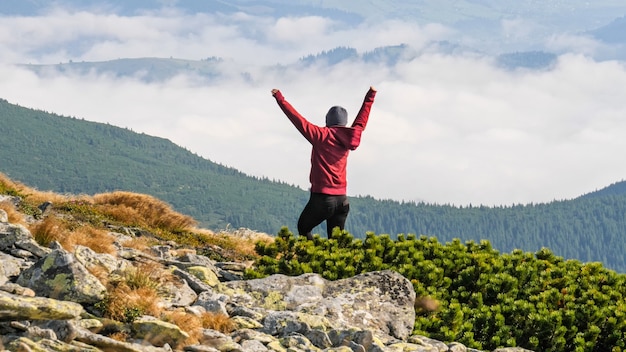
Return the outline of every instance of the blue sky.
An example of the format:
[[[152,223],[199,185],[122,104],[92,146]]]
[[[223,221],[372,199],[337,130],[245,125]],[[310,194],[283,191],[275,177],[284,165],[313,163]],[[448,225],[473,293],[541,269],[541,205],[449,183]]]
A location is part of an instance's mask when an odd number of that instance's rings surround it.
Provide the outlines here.
[[[523,18],[502,20],[501,31],[520,44],[541,42],[541,48],[559,53],[558,63],[548,71],[506,71],[496,67],[488,56],[464,53],[453,55],[442,53],[431,43],[443,40],[469,46],[481,38],[466,38],[454,28],[437,22],[423,23],[394,19],[350,25],[319,16],[273,18],[248,14],[184,14],[171,9],[131,16],[57,8],[33,17],[4,17],[0,23],[0,97],[19,105],[111,124],[168,139],[208,159],[236,168],[248,174],[279,180],[307,188],[310,147],[285,118],[271,97],[270,90],[277,87],[304,116],[321,125],[328,107],[342,104],[353,117],[370,85],[376,86],[379,91],[361,147],[349,157],[349,195],[369,195],[383,199],[412,200],[443,204],[506,205],[572,198],[624,179],[626,168],[622,155],[626,147],[626,98],[626,67],[623,61],[593,59],[624,48],[613,48],[577,31],[569,30],[538,38],[540,25]],[[51,64],[72,61],[96,61],[140,57],[170,57],[197,60],[213,56],[225,58],[224,70],[232,70],[231,78],[206,85],[187,75],[164,82],[147,83],[137,79],[101,75],[53,74],[36,75],[15,65],[20,63]],[[393,66],[349,61],[330,67],[318,65],[303,69],[267,70],[275,64],[290,64],[302,57],[343,45],[365,52],[382,46],[404,44],[421,55]],[[241,79],[236,72],[250,71],[252,82]]]

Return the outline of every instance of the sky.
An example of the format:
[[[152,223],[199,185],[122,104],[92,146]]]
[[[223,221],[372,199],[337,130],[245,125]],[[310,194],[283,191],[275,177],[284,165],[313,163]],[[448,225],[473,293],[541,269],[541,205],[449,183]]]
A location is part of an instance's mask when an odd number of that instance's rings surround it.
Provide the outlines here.
[[[348,192],[350,196],[369,195],[375,198],[457,205],[504,205],[538,203],[570,199],[623,180],[626,175],[623,153],[626,148],[626,64],[622,61],[592,59],[613,49],[579,33],[557,33],[541,39],[533,35],[533,24],[527,21],[502,21],[502,32],[509,40],[541,42],[544,49],[560,53],[554,68],[540,71],[507,71],[495,66],[488,57],[467,54],[449,55],[440,52],[430,44],[439,40],[473,42],[454,29],[438,23],[421,24],[391,20],[352,26],[321,17],[274,18],[244,14],[183,14],[171,9],[127,17],[104,12],[82,12],[56,8],[35,17],[7,17],[0,20],[0,98],[22,106],[114,125],[167,139],[203,157],[249,174],[308,188],[310,146],[280,111],[269,91],[277,87],[294,107],[312,122],[322,126],[327,109],[334,105],[344,106],[353,119],[370,85],[379,90],[360,147],[350,155],[348,170]],[[118,78],[106,75],[44,74],[39,76],[15,64],[53,64],[86,61],[103,61],[121,58],[156,57],[198,60],[214,56],[225,58],[224,69],[233,73],[208,85],[186,75],[163,82],[148,83],[130,77]],[[278,64],[288,65],[305,56],[346,45],[364,53],[381,46],[404,44],[423,54],[392,66],[352,61],[332,66],[317,65],[303,69],[285,65],[285,70],[268,70]],[[251,74],[252,80],[243,80],[237,73],[243,69]]]

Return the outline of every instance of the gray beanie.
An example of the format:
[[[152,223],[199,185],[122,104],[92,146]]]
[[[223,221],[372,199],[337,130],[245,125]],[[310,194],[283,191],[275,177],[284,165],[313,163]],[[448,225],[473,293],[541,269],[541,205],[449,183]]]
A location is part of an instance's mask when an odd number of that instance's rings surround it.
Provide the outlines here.
[[[326,127],[335,126],[346,126],[348,118],[346,109],[340,106],[332,106],[326,115]]]

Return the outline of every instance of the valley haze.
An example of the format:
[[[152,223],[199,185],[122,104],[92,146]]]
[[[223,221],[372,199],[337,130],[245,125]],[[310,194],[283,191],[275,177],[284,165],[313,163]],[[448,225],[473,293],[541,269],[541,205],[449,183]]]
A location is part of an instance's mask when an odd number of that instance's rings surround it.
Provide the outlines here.
[[[236,168],[247,174],[282,181],[308,189],[310,147],[279,109],[269,91],[276,87],[307,118],[320,126],[330,105],[343,105],[353,119],[370,84],[379,90],[361,146],[350,156],[348,173],[349,195],[370,195],[377,198],[458,205],[501,205],[535,203],[570,199],[624,179],[626,168],[623,158],[626,130],[626,38],[610,41],[596,34],[624,23],[626,5],[623,1],[565,2],[502,1],[495,4],[465,1],[421,2],[395,1],[241,1],[208,1],[204,9],[194,8],[189,1],[161,1],[153,8],[134,8],[120,1],[56,1],[43,8],[34,1],[9,1],[0,5],[0,98],[23,106],[110,124],[168,139],[212,161]],[[147,80],[145,75],[124,75],[95,70],[84,72],[58,69],[74,63],[104,62],[127,58],[169,58],[193,61],[217,61],[220,75],[208,80],[187,69],[168,79]],[[498,66],[497,55],[533,51],[551,53],[556,59],[545,67],[535,68]],[[330,63],[322,56],[306,65],[301,59],[337,48],[353,48],[358,56]],[[398,60],[364,60],[362,56],[385,47],[404,46]]]

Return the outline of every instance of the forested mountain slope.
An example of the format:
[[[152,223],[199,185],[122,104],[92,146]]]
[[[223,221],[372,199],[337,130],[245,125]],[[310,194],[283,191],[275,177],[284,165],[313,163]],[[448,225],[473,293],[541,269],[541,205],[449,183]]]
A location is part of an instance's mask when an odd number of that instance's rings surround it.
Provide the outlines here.
[[[170,203],[176,210],[192,216],[207,228],[245,227],[274,234],[284,225],[294,230],[297,218],[308,197],[305,190],[283,183],[248,176],[234,169],[213,163],[180,147],[165,139],[154,137],[117,127],[20,107],[1,100],[0,105],[0,171],[13,179],[43,190],[52,190],[56,192],[92,194],[117,190],[126,190],[153,195]],[[626,273],[626,242],[622,239],[626,231],[626,188],[623,181],[573,200],[554,201],[549,203],[494,207],[475,206],[459,207],[447,205],[404,203],[367,197],[353,197],[351,211],[346,227],[354,236],[364,238],[367,231],[396,235],[400,233],[434,236],[444,243],[458,237],[462,241],[487,239],[501,253],[514,250],[535,251],[547,246],[557,255],[586,262],[601,261],[608,267]]]

